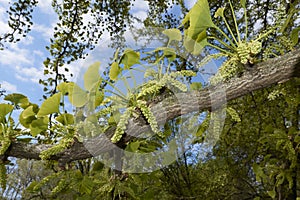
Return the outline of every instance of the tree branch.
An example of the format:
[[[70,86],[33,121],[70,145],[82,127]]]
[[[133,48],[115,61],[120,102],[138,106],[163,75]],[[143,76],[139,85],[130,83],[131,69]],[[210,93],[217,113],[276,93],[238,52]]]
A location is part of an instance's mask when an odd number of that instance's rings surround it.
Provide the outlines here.
[[[269,87],[273,85],[282,83],[296,77],[300,77],[300,50],[296,50],[280,57],[272,59],[254,66],[253,70],[244,72],[240,77],[236,77],[228,82],[213,86],[207,87],[201,90],[184,93],[176,94],[159,102],[153,102],[149,105],[159,124],[163,124],[168,120],[173,119],[179,116],[197,111],[216,109],[220,106],[226,104],[226,102],[243,96],[257,90]],[[51,160],[56,160],[64,164],[72,161],[84,159],[99,155],[100,153],[107,152],[116,148],[117,146],[124,147],[128,141],[146,131],[149,130],[149,126],[141,115],[140,117],[130,119],[125,133],[121,141],[117,144],[110,143],[110,138],[114,135],[115,127],[110,128],[106,133],[100,135],[95,138],[86,141],[82,143],[75,139],[73,144],[66,150],[51,157]],[[53,145],[37,144],[27,144],[19,142],[13,142],[7,152],[5,156],[9,156],[18,158],[33,159],[40,160],[39,156],[41,152],[51,147]]]

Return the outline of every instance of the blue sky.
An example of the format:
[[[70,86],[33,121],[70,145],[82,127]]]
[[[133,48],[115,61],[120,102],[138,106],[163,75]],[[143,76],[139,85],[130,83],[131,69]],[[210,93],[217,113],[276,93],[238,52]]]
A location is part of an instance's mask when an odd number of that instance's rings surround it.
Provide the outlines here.
[[[48,51],[44,48],[50,43],[50,38],[52,38],[53,29],[57,21],[56,15],[52,9],[51,4],[52,0],[40,0],[38,5],[33,14],[33,20],[34,24],[31,31],[26,38],[15,44],[11,44],[7,43],[7,49],[0,52],[0,82],[2,89],[5,89],[9,93],[21,93],[29,97],[30,101],[40,104],[43,93],[43,87],[37,82],[41,78],[46,78],[43,74],[43,62],[49,55]],[[109,58],[113,56],[113,50],[107,47],[109,43],[109,36],[107,32],[102,36],[102,41],[90,55],[84,60],[79,60],[67,66],[74,75],[73,79],[70,76],[69,79],[76,82],[81,77],[88,66],[97,61],[101,61],[102,71],[109,61]],[[5,11],[7,10],[9,0],[0,0],[0,34],[6,33],[9,29],[7,22],[8,17]],[[134,3],[135,5],[132,11],[134,15],[141,19],[145,19],[148,6],[146,2],[142,0],[136,0]],[[126,39],[126,44],[133,49],[139,48],[143,41],[139,41],[140,44],[135,42],[130,31],[125,33]],[[186,0],[186,5],[190,8],[197,0]],[[151,45],[154,48],[160,45],[154,41]],[[141,27],[141,24],[136,23],[135,27]],[[84,20],[86,23],[89,19],[87,16]]]

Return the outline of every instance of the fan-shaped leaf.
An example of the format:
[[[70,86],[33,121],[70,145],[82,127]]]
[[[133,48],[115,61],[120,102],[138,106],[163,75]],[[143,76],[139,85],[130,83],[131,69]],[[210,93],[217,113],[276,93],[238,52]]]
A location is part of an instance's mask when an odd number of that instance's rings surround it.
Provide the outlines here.
[[[69,96],[68,94],[69,100],[73,106],[80,107],[84,106],[87,103],[88,99],[88,95],[87,91],[85,91],[78,86],[77,84],[73,83],[71,84],[73,85],[69,85]]]
[[[189,22],[189,26],[186,31],[186,36],[194,40],[196,40],[199,34],[205,29],[211,27],[215,27],[215,24],[213,23],[211,18],[209,5],[207,0],[198,0],[198,1],[185,17],[183,21],[183,25]]]
[[[0,104],[0,122],[3,122],[5,118],[5,116],[13,110],[13,106],[8,104]]]
[[[43,102],[37,115],[39,117],[54,113],[58,113],[59,111],[59,107],[61,99],[62,93],[60,92],[56,94],[55,94],[47,99]]]
[[[84,75],[84,88],[89,91],[93,88],[96,83],[100,80],[99,70],[100,66],[100,62],[95,62],[97,63],[92,64],[87,70]]]
[[[163,31],[162,33],[168,36],[170,41],[174,41],[173,40],[177,41],[181,41],[182,37],[180,30],[174,28],[172,29],[168,29]]]
[[[121,58],[120,62],[118,63],[123,64],[124,64],[124,69],[128,69],[135,64],[141,63],[140,62],[140,53],[133,51],[135,50],[130,49],[126,49],[124,52],[123,56]]]
[[[30,125],[30,131],[31,135],[35,137],[36,136],[42,132],[47,130],[48,128],[49,119],[46,115],[45,117],[40,118],[32,121]]]
[[[116,62],[112,63],[112,64],[109,74],[110,79],[114,81],[116,80],[118,76],[121,71],[121,70],[117,62]]]
[[[64,125],[67,125],[74,124],[74,116],[68,113],[64,113],[64,114],[57,116],[59,117],[54,118],[59,122]]]
[[[30,104],[28,99],[25,95],[17,93],[12,93],[14,94],[10,94],[8,95],[3,99],[9,101],[16,105],[19,105],[24,109],[30,105],[28,104]]]

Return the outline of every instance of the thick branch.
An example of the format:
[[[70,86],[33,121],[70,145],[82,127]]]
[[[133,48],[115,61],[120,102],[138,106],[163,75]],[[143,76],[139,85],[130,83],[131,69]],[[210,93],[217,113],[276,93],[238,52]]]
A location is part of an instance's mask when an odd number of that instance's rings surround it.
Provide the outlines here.
[[[162,101],[150,104],[151,109],[157,119],[158,123],[162,124],[166,121],[182,115],[197,111],[215,109],[229,101],[248,94],[253,91],[269,87],[272,85],[284,82],[295,77],[300,77],[300,50],[296,50],[285,55],[256,65],[253,70],[247,71],[240,77],[233,78],[230,82],[220,84],[216,86],[205,88],[199,91],[194,91],[187,93],[176,94],[175,96],[164,99]],[[62,164],[76,160],[84,159],[99,155],[100,153],[107,152],[117,147],[116,145],[111,143],[110,139],[114,133],[114,128],[110,128],[105,134],[101,134],[97,137],[82,143],[75,140],[73,145],[68,149],[52,157],[51,159],[60,161]],[[18,142],[14,142],[6,153],[6,155],[19,158],[38,159],[41,152],[51,147],[51,145],[33,144],[26,144]],[[142,117],[130,119],[126,131],[126,133],[122,139],[117,145],[124,147],[125,143],[131,140],[133,137],[138,136],[149,129],[149,127]]]

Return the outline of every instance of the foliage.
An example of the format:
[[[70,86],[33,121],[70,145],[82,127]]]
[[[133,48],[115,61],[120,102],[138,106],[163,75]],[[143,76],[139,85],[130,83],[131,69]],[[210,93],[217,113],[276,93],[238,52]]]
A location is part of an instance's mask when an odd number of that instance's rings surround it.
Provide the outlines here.
[[[203,148],[203,139],[209,135],[209,124],[213,117],[208,111],[197,127],[195,144],[187,150],[183,140],[176,162],[158,171],[146,174],[130,174],[114,171],[106,167],[95,158],[65,163],[50,161],[53,157],[68,148],[77,140],[82,142],[84,137],[92,138],[108,130],[114,130],[111,141],[118,144],[122,140],[130,119],[139,119],[148,124],[155,136],[147,140],[136,138],[126,143],[124,149],[131,152],[142,153],[150,153],[157,149],[164,148],[167,141],[180,136],[179,130],[185,125],[183,120],[176,119],[159,126],[149,104],[171,96],[176,92],[184,92],[202,89],[202,84],[189,82],[196,74],[194,70],[178,67],[180,61],[172,45],[176,42],[192,54],[198,55],[205,50],[218,53],[203,59],[198,68],[213,58],[226,57],[217,74],[210,79],[210,85],[226,81],[252,68],[254,64],[285,53],[298,47],[298,28],[295,21],[299,15],[299,5],[294,0],[287,11],[281,1],[278,5],[273,24],[267,25],[258,33],[253,32],[253,19],[248,13],[254,12],[246,8],[250,3],[242,0],[237,4],[230,1],[223,7],[210,7],[207,0],[199,0],[186,15],[178,28],[168,27],[163,32],[168,38],[166,46],[148,52],[150,67],[143,72],[146,82],[133,88],[127,87],[127,94],[123,94],[116,86],[116,81],[123,81],[124,85],[128,85],[126,73],[135,70],[137,65],[144,65],[148,61],[141,58],[140,52],[132,49],[117,50],[112,60],[109,72],[103,75],[99,74],[99,61],[90,66],[84,75],[83,88],[72,82],[68,82],[60,68],[87,55],[87,50],[92,50],[102,34],[105,26],[100,14],[106,13],[109,20],[107,28],[113,34],[124,33],[125,22],[130,22],[130,3],[114,1],[59,1],[53,0],[53,7],[59,18],[49,50],[51,57],[45,60],[45,75],[50,74],[56,77],[41,81],[48,96],[40,106],[29,101],[27,97],[21,94],[8,94],[4,99],[7,103],[0,103],[0,137],[1,143],[0,154],[2,161],[0,165],[0,177],[2,192],[7,191],[5,187],[20,184],[13,181],[14,173],[9,173],[6,177],[7,163],[6,152],[14,141],[29,143],[34,138],[36,143],[53,145],[40,154],[40,159],[48,161],[48,168],[43,173],[31,175],[21,161],[17,160],[20,175],[23,179],[27,175],[34,176],[30,181],[22,184],[23,198],[80,199],[295,199],[299,196],[299,150],[300,144],[299,127],[300,93],[299,89],[300,81],[296,79],[254,92],[243,97],[229,102],[226,109],[227,115],[220,139],[216,146],[210,147],[208,156],[199,159],[194,150]],[[30,30],[32,8],[36,5],[37,1],[16,1],[10,8],[10,25],[13,32],[0,37],[0,41],[18,41],[14,37],[15,32],[26,33]],[[151,16],[157,7],[162,14],[168,7],[164,1],[149,1]],[[145,19],[145,24],[154,24],[165,19],[158,14]],[[92,14],[94,20],[85,27],[82,21],[86,13]],[[66,105],[69,101],[76,109],[75,113],[67,112]],[[16,110],[20,110],[19,123],[15,122],[12,115]],[[20,123],[25,129],[19,129]],[[219,2],[212,1],[213,6]],[[213,10],[214,18],[210,17]],[[237,13],[239,7],[241,12]]]

